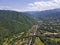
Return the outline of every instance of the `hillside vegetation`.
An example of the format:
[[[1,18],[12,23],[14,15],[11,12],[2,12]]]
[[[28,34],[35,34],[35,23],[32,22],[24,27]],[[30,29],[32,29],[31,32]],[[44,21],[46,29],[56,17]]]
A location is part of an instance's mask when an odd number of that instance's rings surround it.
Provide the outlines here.
[[[33,17],[29,16],[29,14],[24,13],[20,12],[10,11],[4,10],[0,10],[0,45],[2,45],[2,43],[3,43],[5,38],[10,38],[14,35],[21,32],[26,32],[30,27],[31,29],[32,24],[33,26],[34,21],[35,20],[31,18]]]

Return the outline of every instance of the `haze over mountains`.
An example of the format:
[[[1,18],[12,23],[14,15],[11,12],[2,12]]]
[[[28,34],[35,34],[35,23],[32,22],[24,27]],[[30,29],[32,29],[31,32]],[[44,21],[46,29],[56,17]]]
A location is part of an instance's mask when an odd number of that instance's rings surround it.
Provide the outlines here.
[[[40,19],[42,18],[43,19],[46,17],[50,17],[54,18],[58,17],[56,18],[60,17],[60,8],[51,10],[39,11],[34,11],[26,12],[34,16],[35,18]]]

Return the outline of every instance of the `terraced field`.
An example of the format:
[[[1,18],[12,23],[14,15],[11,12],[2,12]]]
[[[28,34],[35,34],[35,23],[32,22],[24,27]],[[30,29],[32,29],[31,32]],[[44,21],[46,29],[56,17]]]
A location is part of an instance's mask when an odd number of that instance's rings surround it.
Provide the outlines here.
[[[44,45],[44,43],[38,38],[40,37],[36,38],[34,44],[37,45]]]

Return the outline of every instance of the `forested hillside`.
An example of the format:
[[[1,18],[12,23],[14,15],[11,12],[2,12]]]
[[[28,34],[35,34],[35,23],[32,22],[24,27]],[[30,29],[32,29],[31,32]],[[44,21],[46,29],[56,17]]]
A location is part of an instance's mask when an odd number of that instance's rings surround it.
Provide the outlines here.
[[[5,38],[10,38],[14,35],[21,32],[26,32],[30,27],[31,29],[32,24],[33,26],[34,21],[35,20],[31,18],[33,17],[29,16],[29,14],[24,13],[20,12],[10,11],[4,10],[0,10],[0,45],[3,43]]]
[[[38,17],[39,19],[48,20],[56,20],[60,19],[60,12],[56,12],[54,13],[42,15],[39,15]]]
[[[49,10],[41,11],[37,11],[27,12],[32,15],[37,19],[42,20],[40,19],[44,20],[47,20],[52,19],[52,20],[56,19],[56,20],[60,18],[60,8],[58,9]]]

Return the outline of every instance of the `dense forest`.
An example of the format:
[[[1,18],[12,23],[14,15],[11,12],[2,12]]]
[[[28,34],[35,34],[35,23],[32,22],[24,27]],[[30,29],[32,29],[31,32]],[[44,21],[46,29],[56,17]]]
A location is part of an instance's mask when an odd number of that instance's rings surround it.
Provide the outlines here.
[[[30,14],[25,13],[12,11],[6,10],[0,10],[0,45],[2,45],[2,43],[3,43],[5,38],[9,38],[8,39],[12,37],[14,35],[21,32],[25,32],[28,31],[29,27],[30,29],[33,24],[34,22],[34,19],[32,19],[32,17],[28,15]]]

